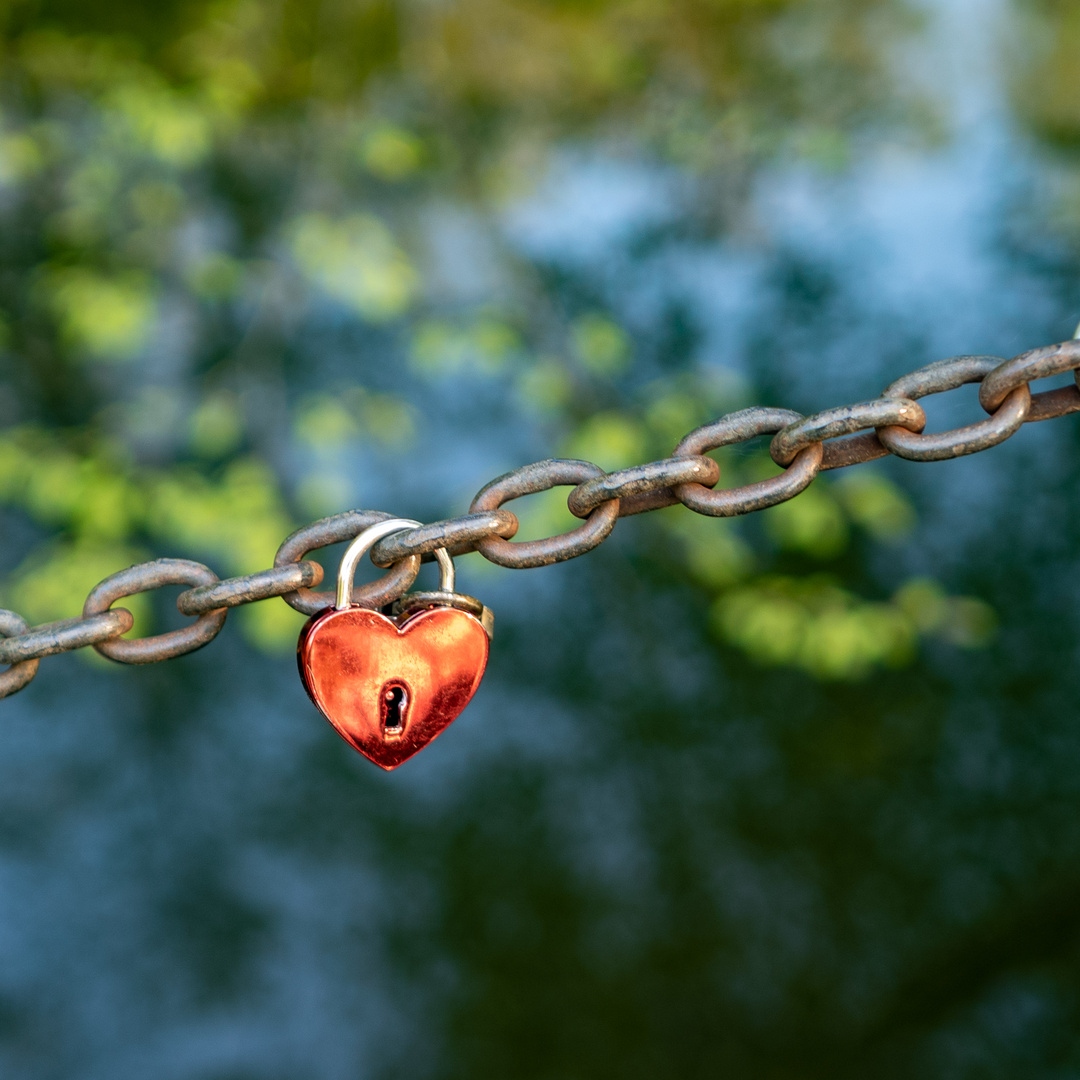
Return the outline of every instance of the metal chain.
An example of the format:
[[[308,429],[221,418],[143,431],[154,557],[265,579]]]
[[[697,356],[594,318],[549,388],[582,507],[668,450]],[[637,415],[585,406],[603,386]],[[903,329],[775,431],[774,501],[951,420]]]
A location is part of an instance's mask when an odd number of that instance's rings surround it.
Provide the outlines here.
[[[967,455],[1000,444],[1024,425],[1080,411],[1080,339],[1028,351],[1010,360],[986,356],[958,356],[926,366],[891,383],[878,399],[805,416],[785,409],[758,407],[732,413],[689,433],[666,459],[609,473],[586,461],[550,459],[512,471],[487,484],[473,500],[468,514],[391,535],[374,544],[370,560],[388,571],[378,580],[353,588],[353,603],[381,609],[408,592],[421,566],[439,548],[456,555],[477,551],[490,561],[512,569],[543,566],[580,556],[604,542],[619,518],[681,503],[699,514],[726,517],[749,513],[786,501],[805,489],[820,472],[892,455],[916,461],[936,461]],[[161,559],[132,566],[100,582],[86,600],[81,617],[31,627],[15,612],[0,610],[0,664],[12,665],[0,675],[0,698],[16,693],[34,678],[41,658],[89,646],[118,663],[150,664],[194,651],[211,642],[223,627],[229,608],[278,596],[308,616],[334,606],[334,593],[311,591],[323,579],[323,569],[304,557],[316,549],[353,539],[363,530],[394,515],[356,509],[320,520],[295,531],[281,544],[270,570],[222,580],[204,564],[182,559]],[[584,523],[565,534],[538,540],[512,543],[519,519],[502,505],[516,498],[569,485],[568,508]],[[122,598],[169,585],[190,586],[176,598],[177,610],[195,621],[181,629],[141,639],[122,639],[134,623],[129,610],[111,606]],[[773,478],[715,491],[721,468],[707,452],[771,434],[770,454],[785,471]],[[925,435],[926,417],[917,399],[954,389],[966,383],[980,383],[979,400],[989,419],[944,432]],[[1075,385],[1032,395],[1031,381],[1072,371]]]

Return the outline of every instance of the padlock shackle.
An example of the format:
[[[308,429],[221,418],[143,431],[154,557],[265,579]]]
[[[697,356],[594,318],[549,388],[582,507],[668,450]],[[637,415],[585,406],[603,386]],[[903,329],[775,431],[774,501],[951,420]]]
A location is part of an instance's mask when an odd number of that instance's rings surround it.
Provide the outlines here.
[[[377,523],[364,530],[350,543],[343,556],[338,573],[335,610],[345,610],[352,606],[351,597],[356,567],[360,559],[380,540],[394,533],[418,528],[423,523],[410,519],[391,518]],[[440,591],[455,592],[455,569],[451,558],[445,549],[437,549],[434,553],[440,569]]]

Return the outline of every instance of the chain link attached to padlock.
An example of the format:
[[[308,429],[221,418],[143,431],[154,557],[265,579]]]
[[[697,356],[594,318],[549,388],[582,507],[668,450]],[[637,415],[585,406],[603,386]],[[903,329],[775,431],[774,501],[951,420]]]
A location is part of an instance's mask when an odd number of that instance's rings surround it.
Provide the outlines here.
[[[409,592],[388,605],[390,615],[400,622],[418,611],[441,607],[448,607],[466,611],[480,620],[489,638],[493,637],[494,613],[477,599],[455,591],[456,573],[453,560],[445,548],[438,548],[431,552],[438,563],[440,571],[439,590]],[[352,605],[353,585],[356,568],[361,558],[370,551],[380,540],[392,535],[423,528],[422,523],[407,519],[392,518],[365,529],[348,547],[342,559],[336,590],[335,609],[343,610]]]

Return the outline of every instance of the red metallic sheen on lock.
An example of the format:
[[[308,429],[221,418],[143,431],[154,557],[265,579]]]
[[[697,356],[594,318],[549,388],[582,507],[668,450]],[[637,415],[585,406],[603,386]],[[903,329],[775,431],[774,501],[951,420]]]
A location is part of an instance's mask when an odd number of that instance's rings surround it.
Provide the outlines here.
[[[449,608],[433,608],[421,611],[400,624],[376,611],[354,607],[343,610],[330,610],[312,617],[300,633],[297,656],[301,678],[312,701],[350,745],[383,769],[392,770],[410,758],[444,730],[465,708],[481,682],[488,658],[489,638],[479,620],[465,611]],[[397,711],[388,716],[389,705]]]

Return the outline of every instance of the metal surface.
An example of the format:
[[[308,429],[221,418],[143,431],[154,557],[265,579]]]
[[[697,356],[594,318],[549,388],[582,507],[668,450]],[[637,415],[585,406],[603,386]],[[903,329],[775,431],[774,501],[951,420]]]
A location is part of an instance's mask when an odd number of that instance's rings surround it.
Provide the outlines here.
[[[518,519],[511,511],[493,510],[424,525],[409,531],[395,534],[378,541],[372,549],[371,560],[375,565],[385,568],[411,555],[421,555],[426,562],[438,549],[444,549],[452,556],[474,551],[478,541],[494,536],[509,539],[518,532]]]
[[[921,368],[892,382],[878,399],[805,416],[780,408],[752,408],[729,414],[686,435],[669,458],[609,474],[587,461],[548,459],[505,474],[480,490],[467,515],[426,525],[414,525],[373,542],[372,561],[390,569],[378,580],[350,589],[349,602],[371,610],[399,601],[399,614],[433,610],[436,604],[474,617],[481,603],[448,590],[406,595],[424,559],[477,550],[492,562],[514,568],[544,566],[590,552],[609,535],[618,518],[681,503],[699,513],[720,517],[746,513],[793,498],[821,472],[894,454],[912,461],[934,461],[973,453],[1003,442],[1023,425],[1080,411],[1080,339],[1031,350],[1009,360],[984,356],[958,356]],[[228,608],[277,596],[309,616],[334,607],[335,594],[311,590],[323,579],[321,567],[304,556],[321,547],[356,539],[366,528],[393,519],[393,514],[355,509],[317,521],[292,533],[279,548],[271,570],[221,581],[204,564],[167,558],[129,568],[97,585],[86,602],[83,617],[32,628],[16,613],[0,611],[0,663],[15,663],[0,675],[0,698],[17,692],[35,676],[39,658],[90,645],[122,663],[148,663],[193,651],[214,638],[223,625]],[[199,619],[184,629],[140,640],[119,639],[132,626],[129,612],[109,606],[121,597],[175,583],[193,586],[177,598],[178,610]],[[564,535],[512,543],[519,521],[502,503],[561,485],[574,485],[567,504],[584,523]],[[708,451],[772,433],[771,454],[786,470],[781,476],[726,490],[713,490],[720,471]],[[924,435],[925,416],[916,399],[956,388],[965,383],[980,383],[979,399],[990,418],[949,431]],[[1030,381],[1073,371],[1075,384],[1031,395]]]
[[[186,591],[177,598],[177,607],[183,615],[197,616],[209,611],[237,606],[290,593],[298,589],[317,585],[323,580],[323,568],[318,564],[309,560],[247,575],[228,579]]]
[[[340,566],[336,589],[335,610],[345,610],[352,606],[350,600],[353,590],[353,580],[358,562],[379,540],[394,533],[416,529],[422,524],[411,519],[391,518],[370,526],[354,539],[345,552]],[[438,549],[435,554],[440,566],[440,589],[452,593],[455,585],[455,572],[453,562],[444,549]]]
[[[619,499],[613,499],[596,507],[580,527],[558,536],[539,540],[514,543],[497,537],[490,537],[479,542],[476,548],[490,561],[507,568],[527,568],[545,566],[579,556],[596,547],[610,534],[619,516]],[[580,460],[548,459],[507,473],[488,484],[475,497],[470,508],[471,512],[499,509],[504,502],[529,494],[538,493],[562,485],[577,485],[607,475],[598,466]]]
[[[438,607],[451,607],[465,611],[479,619],[488,635],[489,639],[493,639],[494,621],[494,613],[478,599],[464,594],[439,590],[435,591],[409,593],[395,602],[391,609],[393,617],[401,623],[417,611]]]
[[[619,517],[653,508],[652,504],[632,504],[632,497],[672,491],[675,485],[691,483],[708,488],[714,487],[720,477],[720,466],[712,459],[701,455],[673,457],[603,475],[580,484],[568,496],[567,504],[573,515],[584,519],[598,506],[613,499],[629,502],[633,508],[621,504]]]
[[[1046,391],[1033,395],[1031,405],[1026,419],[1028,423],[1053,419],[1080,411],[1080,389],[1075,384],[1050,391]]]
[[[114,602],[124,597],[169,585],[201,586],[216,583],[219,579],[209,567],[194,561],[178,559],[160,559],[152,562],[138,564],[105,579],[92,590],[84,605],[83,614],[88,617],[106,612]],[[228,610],[223,608],[202,614],[192,625],[168,633],[132,640],[115,639],[96,642],[93,647],[103,655],[118,662],[129,664],[144,664],[177,657],[196,650],[213,640],[224,624]]]
[[[913,431],[922,431],[926,422],[925,412],[915,401],[903,398],[880,398],[873,400],[826,410],[794,422],[777,433],[770,444],[770,453],[776,463],[782,466],[789,465],[799,451],[814,443],[823,443],[834,438],[891,425],[898,425]]]
[[[715,491],[694,483],[683,484],[675,488],[675,495],[685,506],[699,513],[711,516],[734,516],[762,509],[783,502],[797,494],[812,482],[821,467],[823,452],[822,443],[814,443],[797,452],[791,463],[782,475],[730,489]],[[801,420],[800,414],[788,410],[757,407],[739,411],[696,430],[684,438],[676,448],[675,454],[703,454],[714,449],[743,442],[762,435],[776,433]]]
[[[346,741],[371,761],[390,771],[422,749],[459,715],[479,686],[487,661],[493,621],[489,611],[473,598],[456,595],[454,563],[443,547],[433,552],[440,565],[439,591],[406,595],[394,604],[395,618],[351,604],[352,584],[357,563],[377,542],[396,533],[416,531],[422,523],[409,519],[389,518],[365,528],[348,546],[340,564],[334,610],[312,617],[300,633],[297,656],[301,678],[312,700]]]
[[[869,431],[843,438],[825,442],[821,466],[821,472],[861,464],[888,456],[889,452],[880,442],[875,431]]]
[[[0,642],[0,664],[17,664],[108,641],[121,636],[132,628],[134,620],[131,612],[122,607],[91,616],[71,618],[33,627]]]
[[[0,698],[16,693],[27,685],[35,676],[39,667],[39,660],[24,660],[0,674]],[[0,609],[0,636],[7,638],[23,634],[29,630],[29,625],[23,617],[10,610]]]
[[[1011,390],[1038,379],[1077,370],[1080,366],[1080,341],[1076,339],[1031,350],[999,365],[982,380],[979,393],[980,403],[987,412],[995,412]],[[1037,401],[1042,395],[1034,395],[1033,401]]]
[[[1021,384],[1007,394],[990,418],[945,432],[924,435],[896,426],[882,427],[877,432],[878,441],[891,453],[914,461],[937,461],[967,455],[995,446],[1009,437],[1025,422],[1031,406],[1032,399],[1028,385]],[[980,382],[993,370],[1005,362],[1001,358],[990,356],[961,356],[929,365],[897,380],[883,391],[883,398],[915,399],[957,388],[964,384]]]
[[[300,562],[310,552],[333,544],[352,540],[371,525],[390,519],[395,515],[375,511],[353,510],[322,519],[295,531],[282,543],[274,559],[274,567]],[[353,588],[351,598],[353,604],[374,609],[383,607],[408,591],[420,570],[420,556],[414,555],[397,564],[386,574],[375,581]],[[293,608],[310,616],[334,606],[336,599],[335,592],[316,592],[307,588],[300,588],[281,597]]]
[[[465,611],[444,606],[418,612],[400,626],[380,613],[352,606],[344,610],[335,609],[313,618],[303,628],[298,648],[298,666],[308,695],[348,744],[384,769],[394,769],[429,743],[460,714],[479,686],[488,659],[489,637],[478,619]]]

